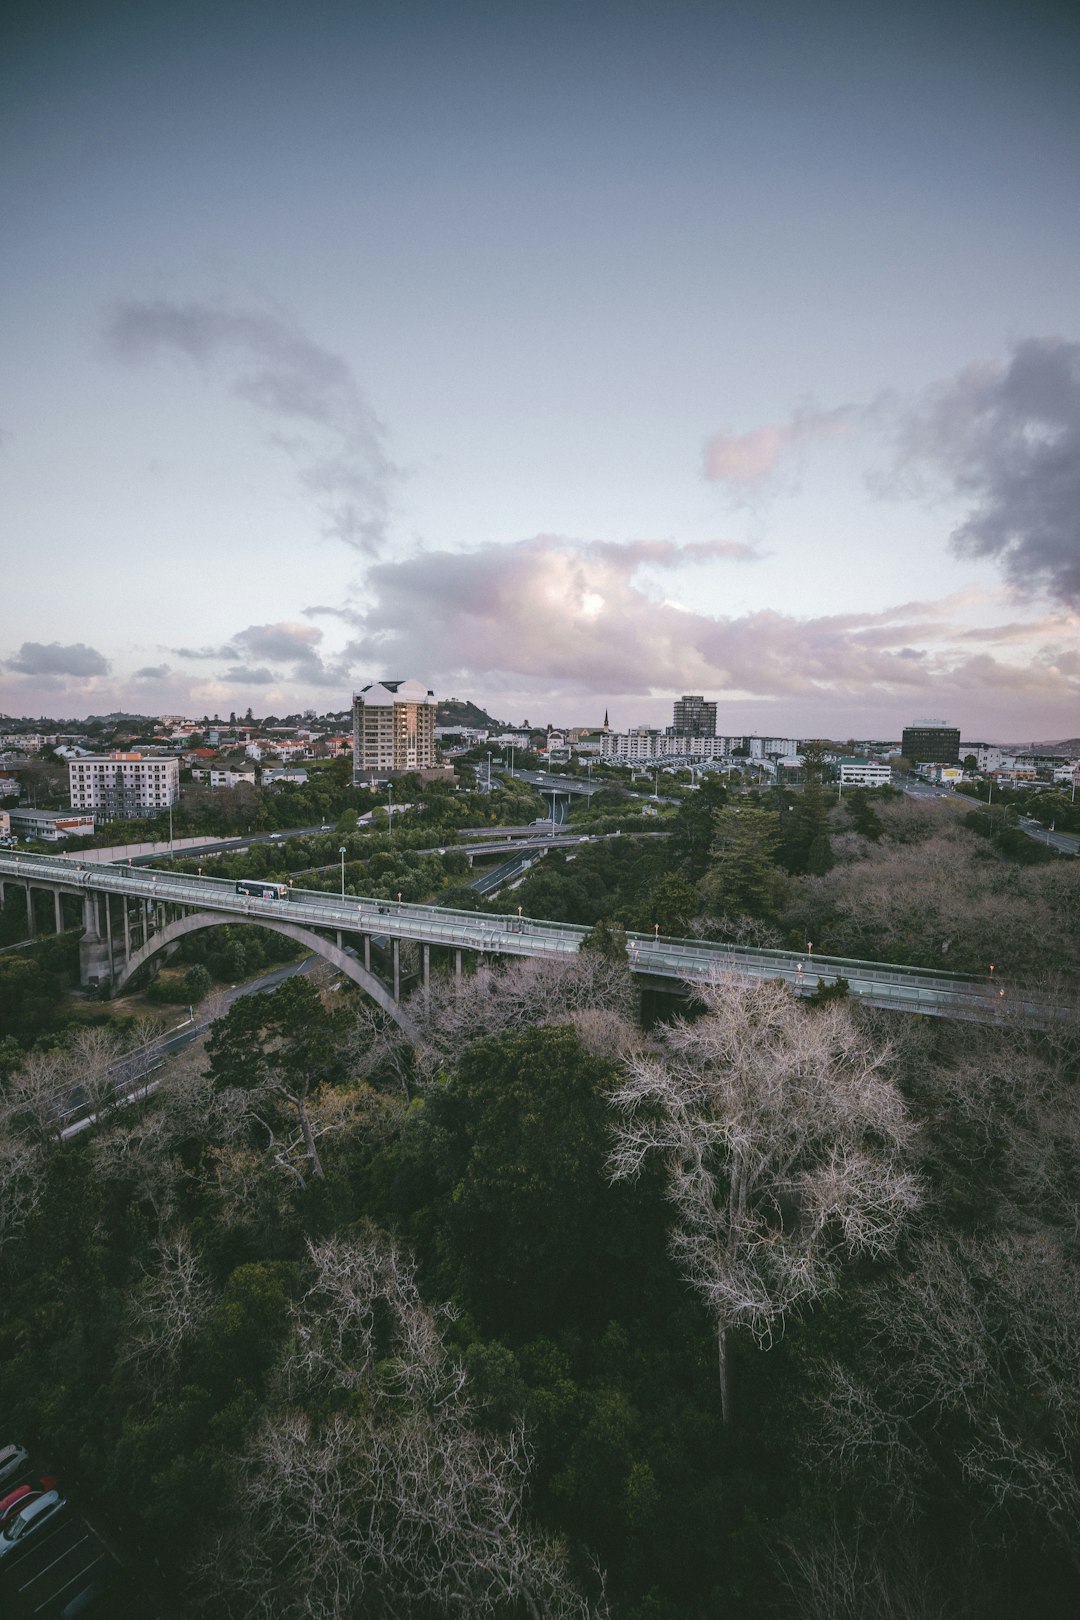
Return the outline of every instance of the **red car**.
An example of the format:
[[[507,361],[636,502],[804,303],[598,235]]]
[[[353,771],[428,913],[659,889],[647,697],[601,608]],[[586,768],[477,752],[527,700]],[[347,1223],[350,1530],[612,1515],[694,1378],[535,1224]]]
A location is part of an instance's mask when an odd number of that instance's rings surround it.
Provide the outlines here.
[[[57,1487],[57,1479],[52,1476],[43,1476],[39,1480],[18,1487],[0,1499],[0,1530],[19,1512],[38,1496]]]

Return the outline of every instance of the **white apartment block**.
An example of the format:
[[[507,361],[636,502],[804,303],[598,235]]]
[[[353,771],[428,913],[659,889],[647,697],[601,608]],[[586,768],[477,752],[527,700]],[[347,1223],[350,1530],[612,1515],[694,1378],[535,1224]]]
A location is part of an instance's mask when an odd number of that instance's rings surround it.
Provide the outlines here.
[[[72,810],[93,811],[100,821],[141,818],[154,815],[179,799],[179,760],[174,757],[145,757],[138,753],[114,753],[107,755],[92,755],[68,762]]]
[[[436,701],[433,692],[414,679],[373,682],[353,696],[353,775],[356,782],[409,771],[433,769],[437,764],[435,733]]]

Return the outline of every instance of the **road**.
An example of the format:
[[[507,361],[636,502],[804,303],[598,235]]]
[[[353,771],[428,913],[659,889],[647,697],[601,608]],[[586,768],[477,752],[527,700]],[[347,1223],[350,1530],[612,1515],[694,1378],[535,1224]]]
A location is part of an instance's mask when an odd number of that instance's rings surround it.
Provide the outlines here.
[[[159,1082],[153,1078],[169,1059],[192,1044],[208,1030],[213,1020],[208,1016],[200,1016],[189,1008],[189,1016],[134,1060],[129,1056],[119,1059],[111,1071],[118,1102],[141,1100],[153,1094]],[[225,1010],[241,997],[272,991],[289,978],[312,971],[321,961],[317,956],[309,955],[296,962],[287,964],[244,984],[231,986],[224,993]],[[67,1122],[59,1133],[61,1140],[68,1140],[97,1122],[90,1103],[77,1089],[70,1094],[56,1095],[56,1117]],[[214,1017],[222,1016],[222,1010],[217,1010]]]

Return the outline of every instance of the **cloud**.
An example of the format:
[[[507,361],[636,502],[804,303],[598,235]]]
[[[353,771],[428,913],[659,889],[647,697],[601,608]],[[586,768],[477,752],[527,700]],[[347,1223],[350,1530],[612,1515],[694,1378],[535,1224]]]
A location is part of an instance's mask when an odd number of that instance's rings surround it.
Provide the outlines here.
[[[706,479],[726,486],[730,494],[744,497],[765,490],[782,464],[789,461],[807,445],[819,440],[835,437],[848,431],[860,413],[855,407],[844,405],[823,412],[807,408],[795,412],[787,421],[770,423],[742,434],[718,433],[707,439],[703,451],[703,472]]]
[[[376,555],[386,540],[390,490],[397,473],[385,450],[385,430],[344,359],[315,343],[297,325],[274,314],[158,300],[126,302],[114,310],[104,332],[113,354],[126,361],[141,361],[170,351],[204,368],[219,363],[227,370],[231,392],[266,414],[305,430],[297,435],[271,434],[271,442],[293,459],[301,486],[315,497],[327,533],[366,555]]]
[[[89,677],[106,675],[110,668],[108,660],[97,650],[82,643],[63,645],[57,642],[47,644],[24,642],[16,655],[6,662],[6,667],[18,673],[35,676],[56,676]]]
[[[1016,344],[1007,363],[979,362],[934,389],[922,407],[908,414],[899,430],[897,473],[928,471],[939,479],[947,493],[968,505],[967,517],[952,531],[951,545],[959,556],[996,558],[1011,586],[1026,594],[1040,589],[1067,606],[1080,608],[1080,344],[1059,338],[1027,339]]]
[[[943,688],[976,695],[982,707],[1008,692],[1063,702],[1080,701],[1080,675],[1071,671],[1051,634],[1024,665],[955,644],[948,631],[955,602],[908,602],[882,612],[800,617],[765,609],[732,617],[679,606],[665,599],[649,581],[650,570],[682,561],[678,547],[658,551],[655,543],[599,544],[558,536],[540,535],[508,545],[486,545],[467,552],[436,551],[372,565],[366,578],[366,600],[348,615],[356,631],[341,664],[363,676],[416,674],[441,690],[469,690],[567,702],[578,698],[649,699],[653,693],[704,689],[726,700],[773,699],[826,713],[857,702],[878,709],[892,699],[913,713],[939,702]]]
[[[278,677],[273,671],[266,667],[254,668],[238,664],[226,671],[221,678],[224,681],[246,685],[271,685],[277,683]]]
[[[167,664],[152,666],[145,666],[135,671],[133,679],[141,681],[161,681],[167,679],[171,673],[171,667]]]

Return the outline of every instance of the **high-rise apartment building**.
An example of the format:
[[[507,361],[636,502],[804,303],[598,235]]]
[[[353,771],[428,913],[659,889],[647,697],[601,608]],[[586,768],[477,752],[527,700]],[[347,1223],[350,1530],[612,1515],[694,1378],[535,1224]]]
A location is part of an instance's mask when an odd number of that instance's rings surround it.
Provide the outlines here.
[[[956,764],[959,759],[960,729],[949,727],[944,720],[933,719],[929,720],[917,720],[912,726],[904,728],[902,735],[901,750],[904,757],[918,763]]]
[[[179,760],[174,757],[145,757],[138,753],[112,753],[103,756],[87,755],[68,761],[71,809],[93,811],[97,820],[136,819],[152,816],[179,799]]]
[[[436,701],[433,692],[414,679],[375,681],[353,697],[353,776],[356,783],[403,772],[431,769],[436,765],[435,725]]]
[[[716,702],[707,702],[702,695],[685,695],[674,703],[673,733],[677,736],[712,737],[716,735],[717,707]]]

